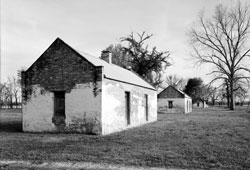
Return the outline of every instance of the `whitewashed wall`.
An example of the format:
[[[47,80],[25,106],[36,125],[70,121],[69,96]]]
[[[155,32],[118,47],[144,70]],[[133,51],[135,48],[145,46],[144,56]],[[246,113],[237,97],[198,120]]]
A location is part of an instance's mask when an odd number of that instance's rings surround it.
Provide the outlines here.
[[[203,108],[201,109],[205,108],[208,108],[208,104],[207,106],[206,102],[204,102],[198,101],[200,102],[193,103],[193,108]],[[199,106],[197,106],[197,103],[199,103]]]
[[[55,131],[56,129],[53,123],[52,122],[52,117],[54,113],[54,94],[45,90],[41,87],[38,86],[40,85],[35,85],[31,87],[33,91],[30,99],[27,100],[27,102],[23,103],[23,131],[37,132],[48,131]]]
[[[192,111],[192,99],[190,98],[185,98],[185,113],[193,112]]]
[[[96,96],[93,91],[94,87],[92,83],[86,84],[78,84],[72,89],[70,93],[65,93],[65,114],[66,118],[65,121],[66,125],[64,131],[76,132],[89,133],[97,134],[101,134],[101,91],[97,92]],[[29,131],[38,132],[47,131],[49,132],[58,130],[52,121],[54,114],[54,92],[49,92],[40,87],[37,85],[32,87],[33,91],[31,97],[27,102],[23,104],[23,131]],[[96,85],[97,89],[100,90],[101,86],[101,82]]]
[[[157,92],[152,90],[132,85],[111,80],[104,78],[102,86],[102,126],[103,134],[108,134],[114,132],[120,131],[128,128],[133,127],[147,123],[152,122],[157,120]],[[125,106],[125,91],[130,91],[131,110],[130,114],[131,116],[130,121],[131,121],[130,125],[127,125],[127,122]],[[148,96],[148,121],[146,121],[146,118],[144,102],[144,96],[146,93]]]
[[[192,111],[192,103],[191,99],[185,98],[171,98],[163,99],[165,98],[161,98],[159,99],[158,100],[158,108],[159,112],[164,113],[187,113]],[[168,101],[173,101],[173,108],[171,109],[167,108],[169,107],[168,105]],[[188,99],[191,103],[190,107],[188,108],[190,108],[188,111],[187,106],[187,101]]]
[[[66,93],[65,96],[65,110],[67,130],[69,131],[73,131],[85,133],[101,134],[101,91],[97,92],[97,93],[96,97],[93,92],[93,88],[94,88],[92,83],[88,83],[86,84],[77,84],[74,89],[72,89],[70,93]],[[99,90],[101,87],[101,83],[97,83],[99,84],[97,86]]]

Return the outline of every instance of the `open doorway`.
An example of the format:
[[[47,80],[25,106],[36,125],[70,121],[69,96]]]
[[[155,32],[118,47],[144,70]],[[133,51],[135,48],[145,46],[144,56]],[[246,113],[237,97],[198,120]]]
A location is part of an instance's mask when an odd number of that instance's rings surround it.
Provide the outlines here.
[[[66,119],[65,112],[65,91],[57,91],[55,92],[54,93],[54,113],[52,121],[56,126],[60,129],[65,127],[65,117]]]

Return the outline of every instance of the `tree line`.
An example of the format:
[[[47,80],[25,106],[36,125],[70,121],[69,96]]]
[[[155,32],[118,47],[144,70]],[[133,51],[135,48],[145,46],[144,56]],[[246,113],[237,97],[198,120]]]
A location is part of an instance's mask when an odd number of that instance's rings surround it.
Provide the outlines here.
[[[145,31],[140,33],[131,33],[125,37],[121,37],[119,44],[112,44],[105,48],[103,51],[112,53],[112,63],[134,72],[143,78],[157,88],[164,87],[166,83],[182,90],[192,97],[193,101],[204,100],[211,98],[213,105],[218,98],[227,99],[228,106],[231,110],[235,110],[235,98],[238,97],[243,102],[247,96],[247,91],[249,90],[250,76],[250,69],[249,65],[250,61],[250,48],[249,44],[250,24],[250,11],[249,4],[245,4],[239,0],[234,6],[228,7],[220,4],[216,7],[212,16],[206,17],[203,11],[199,17],[197,23],[192,25],[188,35],[193,52],[191,56],[199,64],[213,65],[213,71],[207,74],[215,75],[213,79],[209,84],[204,85],[202,80],[198,78],[194,78],[186,80],[175,75],[168,75],[166,78],[166,68],[171,66],[170,50],[160,51],[154,45],[151,49],[148,44],[148,41],[154,34],[147,34]],[[14,104],[18,105],[21,92],[20,81],[21,77],[19,72],[17,77],[11,77],[4,83],[0,85],[0,103],[1,107],[8,107],[12,108]],[[214,87],[214,81],[218,84]]]
[[[215,92],[219,89],[225,89],[222,96],[227,98],[228,107],[233,111],[235,108],[235,99],[238,95],[243,100],[246,96],[250,81],[250,66],[250,48],[249,44],[250,24],[250,8],[248,3],[240,0],[230,7],[221,4],[217,5],[212,16],[206,17],[204,11],[202,11],[195,25],[194,23],[189,31],[188,35],[193,52],[191,56],[199,65],[202,64],[213,66],[213,71],[207,74],[210,74],[214,76],[213,80],[201,90],[185,91],[192,96],[194,101],[196,101],[197,97],[205,99],[209,93],[213,92],[215,98]],[[170,60],[170,51],[160,52],[154,46],[150,51],[145,42],[152,37],[152,34],[149,35],[144,32],[136,35],[132,33],[126,37],[121,38],[121,43],[126,43],[126,45],[119,44],[115,45],[111,45],[105,49],[111,52],[115,64],[125,68],[129,66],[132,70],[156,87],[159,88],[164,82],[164,74],[167,67],[171,65]],[[214,82],[219,83],[218,87],[212,87]],[[191,84],[196,85],[197,81],[190,80]],[[174,81],[175,77],[169,77],[170,81]]]
[[[11,108],[16,107],[16,108],[20,106],[21,98],[20,93],[21,95],[21,90],[20,85],[16,77],[8,77],[8,81],[0,85],[0,107],[3,108]]]
[[[18,71],[17,76],[8,77],[6,82],[0,83],[0,108],[20,108],[21,106],[21,71],[25,69],[23,68],[19,70]]]

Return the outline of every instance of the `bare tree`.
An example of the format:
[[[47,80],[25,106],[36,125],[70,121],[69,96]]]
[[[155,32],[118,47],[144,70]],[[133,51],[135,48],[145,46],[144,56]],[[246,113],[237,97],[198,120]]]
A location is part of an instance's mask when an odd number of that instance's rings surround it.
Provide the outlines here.
[[[211,89],[211,93],[210,98],[211,96],[212,105],[214,106],[219,97],[219,93],[217,88],[216,87],[212,87]]]
[[[11,108],[13,107],[13,101],[15,101],[16,108],[18,105],[18,99],[20,96],[21,91],[20,84],[18,81],[18,78],[14,77],[8,77],[7,83],[6,84],[7,88],[7,92],[6,95],[8,95],[10,109]]]
[[[237,87],[235,91],[235,96],[237,96],[239,98],[241,106],[242,105],[243,105],[245,100],[247,96],[247,94],[249,90],[249,83],[245,81],[239,81],[238,83],[237,81],[236,87]]]
[[[7,83],[4,83],[1,90],[1,96],[2,106],[7,107],[5,108],[9,107],[12,108],[12,101],[11,103],[12,99],[12,95],[10,90],[8,86],[7,87]]]
[[[184,90],[185,86],[186,86],[187,80],[184,80],[186,79],[180,77],[176,75],[171,74],[171,75],[166,76],[165,82],[169,85],[173,86],[178,89],[183,90]]]
[[[0,83],[0,107],[1,109],[4,104],[4,91],[5,85]]]
[[[212,82],[221,79],[227,80],[229,84],[230,98],[230,109],[233,110],[235,109],[235,84],[238,80],[245,79],[249,79],[249,76],[246,76],[246,73],[249,74],[250,70],[245,64],[247,59],[249,61],[250,53],[250,47],[246,45],[249,37],[250,29],[250,12],[249,5],[245,4],[244,5],[240,0],[234,7],[230,8],[222,5],[218,5],[213,16],[209,18],[205,18],[203,14],[199,18],[198,27],[193,27],[190,32],[190,38],[191,42],[194,52],[193,56],[196,58],[199,64],[204,64],[202,63],[210,64],[214,66],[214,70],[210,74],[216,75]]]

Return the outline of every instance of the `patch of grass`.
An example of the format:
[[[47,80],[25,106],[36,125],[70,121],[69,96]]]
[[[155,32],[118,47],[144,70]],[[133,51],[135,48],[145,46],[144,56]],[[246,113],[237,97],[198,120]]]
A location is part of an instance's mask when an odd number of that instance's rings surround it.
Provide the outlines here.
[[[235,111],[229,111],[225,109],[214,108],[194,110],[191,114],[158,114],[158,121],[150,124],[105,136],[98,136],[79,134],[42,134],[20,133],[14,133],[0,132],[0,159],[21,160],[30,160],[35,162],[52,161],[82,161],[143,166],[154,166],[170,168],[199,169],[250,169],[250,114],[244,109],[240,108]]]
[[[21,132],[22,130],[22,110],[20,109],[1,109],[0,112],[0,133],[1,131],[14,132]]]
[[[11,109],[0,108],[0,113],[22,113],[22,109],[21,108],[17,108]]]

